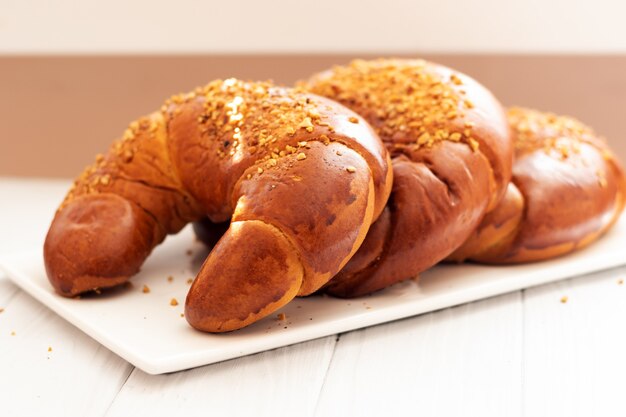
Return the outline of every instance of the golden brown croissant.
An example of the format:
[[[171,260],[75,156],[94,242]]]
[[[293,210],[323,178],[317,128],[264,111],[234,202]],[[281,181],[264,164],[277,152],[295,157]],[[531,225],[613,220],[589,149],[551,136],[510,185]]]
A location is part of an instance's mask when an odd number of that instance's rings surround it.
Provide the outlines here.
[[[513,129],[516,159],[513,168],[513,177],[503,201],[486,217],[467,242],[448,259],[459,261],[467,259],[489,263],[513,263],[543,260],[571,252],[593,242],[614,224],[623,210],[626,193],[626,183],[621,165],[604,141],[589,128],[572,118],[520,108],[513,108],[508,111],[508,118]]]
[[[188,323],[202,331],[219,332],[241,328],[271,313],[298,295],[308,295],[327,283],[345,264],[361,244],[369,228],[385,207],[393,179],[387,151],[369,125],[358,115],[331,100],[265,83],[248,83],[232,79],[213,82],[189,94],[174,96],[160,110],[131,124],[121,140],[115,143],[106,156],[102,156],[77,179],[56,214],[45,241],[44,252],[47,274],[56,291],[66,296],[121,284],[138,271],[150,251],[169,234],[178,232],[186,223],[208,217],[213,224],[230,221],[230,225],[204,263],[189,292],[185,310]],[[218,226],[213,233],[223,233]]]
[[[513,150],[507,119],[501,106],[489,91],[468,76],[436,64],[419,60],[383,60],[355,61],[348,66],[338,67],[315,76],[303,86],[310,91],[336,100],[362,115],[377,131],[392,155],[394,178],[393,190],[387,206],[378,221],[373,224],[362,246],[344,268],[326,287],[326,291],[334,295],[349,297],[376,291],[404,279],[411,278],[442,260],[461,245],[479,224],[486,212],[492,210],[503,197],[510,179]]]

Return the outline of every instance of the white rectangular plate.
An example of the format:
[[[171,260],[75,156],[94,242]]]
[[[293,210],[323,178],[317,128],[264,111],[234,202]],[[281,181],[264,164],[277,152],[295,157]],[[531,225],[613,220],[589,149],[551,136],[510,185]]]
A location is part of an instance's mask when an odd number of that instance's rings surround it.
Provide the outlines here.
[[[286,314],[286,320],[279,320],[275,314],[242,330],[220,335],[206,334],[193,330],[181,316],[190,277],[194,277],[207,251],[195,241],[189,228],[169,239],[154,251],[140,273],[132,281],[132,286],[78,299],[66,299],[55,294],[47,280],[40,251],[6,256],[0,265],[14,282],[31,295],[105,346],[145,372],[157,374],[182,370],[390,321],[440,309],[532,286],[626,264],[626,216],[601,240],[587,249],[552,261],[517,266],[441,265],[423,274],[418,282],[407,281],[370,296],[349,300],[320,296],[297,299],[278,312]],[[141,291],[145,284],[150,288],[149,294]],[[169,305],[173,297],[178,301],[178,306]]]

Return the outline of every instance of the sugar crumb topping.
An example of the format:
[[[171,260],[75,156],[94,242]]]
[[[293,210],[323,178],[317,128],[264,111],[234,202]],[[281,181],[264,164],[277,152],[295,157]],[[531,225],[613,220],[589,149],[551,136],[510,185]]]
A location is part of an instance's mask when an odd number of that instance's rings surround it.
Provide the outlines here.
[[[474,104],[465,96],[463,76],[453,73],[447,76],[447,71],[441,71],[433,64],[420,60],[406,60],[380,59],[371,61],[356,60],[347,66],[336,66],[328,75],[317,78],[304,86],[313,92],[336,100],[354,110],[368,120],[383,140],[392,151],[410,146],[414,149],[433,146],[437,142],[445,140],[467,143],[475,152],[478,148],[477,141],[472,135],[473,125],[466,125],[463,129],[455,130],[450,122],[466,116],[467,110],[474,108]],[[407,142],[399,139],[413,138]]]
[[[564,160],[581,153],[581,145],[586,144],[591,145],[600,151],[605,159],[612,159],[612,155],[605,145],[603,139],[596,135],[592,129],[574,118],[567,116],[561,116],[551,113],[516,107],[508,109],[507,115],[510,125],[514,133],[516,152],[520,154],[541,149],[547,154]]]

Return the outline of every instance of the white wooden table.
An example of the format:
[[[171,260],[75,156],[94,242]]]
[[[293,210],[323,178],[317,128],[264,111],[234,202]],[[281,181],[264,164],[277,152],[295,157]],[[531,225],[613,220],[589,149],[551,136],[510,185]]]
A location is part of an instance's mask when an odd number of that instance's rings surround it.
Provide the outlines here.
[[[626,416],[626,283],[626,267],[517,292],[384,325],[343,334],[183,372],[153,376],[141,372],[48,310],[16,287],[5,276],[0,278],[0,366],[0,416],[170,416],[283,416],[372,415],[477,416]],[[47,226],[68,185],[68,181],[31,180],[0,178],[0,256],[8,251],[41,247]]]

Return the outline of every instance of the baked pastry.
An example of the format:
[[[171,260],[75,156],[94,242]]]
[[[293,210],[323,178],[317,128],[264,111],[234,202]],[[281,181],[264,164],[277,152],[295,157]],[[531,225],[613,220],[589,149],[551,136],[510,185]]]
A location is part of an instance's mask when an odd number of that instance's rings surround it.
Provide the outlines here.
[[[450,260],[462,261],[467,259],[488,263],[514,263],[544,260],[568,253],[586,246],[596,240],[614,224],[623,210],[626,193],[626,183],[621,165],[604,141],[588,127],[573,118],[521,108],[511,108],[508,112],[508,118],[513,131],[516,158],[513,168],[513,177],[504,199],[495,210],[488,214],[466,243],[451,256]]]
[[[470,77],[443,66],[420,60],[381,59],[372,61],[357,60],[346,66],[337,67],[317,75],[303,84],[304,89],[340,102],[363,116],[375,129],[391,153],[394,175],[392,194],[382,215],[370,230],[363,245],[339,274],[328,283],[324,290],[336,296],[353,297],[379,290],[404,279],[412,278],[445,258],[465,241],[480,223],[485,213],[495,208],[507,189],[511,174],[513,150],[508,123],[503,108],[489,91]]]
[[[203,331],[220,332],[241,328],[275,311],[296,296],[310,294],[324,285],[340,270],[360,246],[370,226],[383,210],[391,188],[392,176],[388,153],[374,131],[360,116],[331,100],[263,82],[248,82],[232,79],[215,81],[190,93],[171,97],[159,111],[132,123],[122,138],[80,175],[56,213],[45,241],[44,252],[47,275],[58,294],[69,296],[122,284],[137,272],[151,250],[169,234],[178,232],[187,223],[205,218],[216,224],[230,221],[230,225],[206,260],[188,293],[184,315],[192,326]],[[217,227],[212,233],[223,233],[223,228]]]

